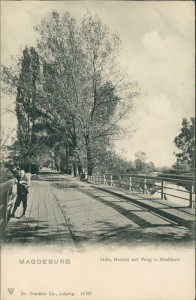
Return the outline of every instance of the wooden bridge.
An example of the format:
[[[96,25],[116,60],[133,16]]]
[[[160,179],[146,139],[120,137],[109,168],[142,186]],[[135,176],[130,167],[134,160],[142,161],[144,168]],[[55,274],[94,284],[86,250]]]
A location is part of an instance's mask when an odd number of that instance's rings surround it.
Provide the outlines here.
[[[21,219],[22,208],[20,207],[17,212],[15,217],[10,219],[6,228],[6,235],[3,241],[3,245],[10,245],[23,244],[27,246],[40,247],[40,245],[51,247],[59,247],[69,249],[75,251],[84,251],[89,247],[102,247],[115,246],[122,247],[127,246],[132,247],[145,245],[180,244],[194,244],[195,220],[195,211],[189,204],[185,206],[161,198],[153,197],[149,194],[143,193],[145,189],[142,192],[130,189],[123,189],[115,185],[116,178],[112,178],[113,182],[105,182],[99,178],[89,178],[89,182],[82,182],[68,175],[62,175],[56,172],[47,174],[42,173],[32,180],[29,194],[27,211],[25,217]],[[106,175],[105,180],[108,180]]]

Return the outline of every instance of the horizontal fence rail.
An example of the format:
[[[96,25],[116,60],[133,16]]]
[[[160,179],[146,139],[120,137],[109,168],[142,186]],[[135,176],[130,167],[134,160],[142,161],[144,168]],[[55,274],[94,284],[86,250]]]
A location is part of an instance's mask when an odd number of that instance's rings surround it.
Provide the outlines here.
[[[106,173],[102,175],[96,174],[92,176],[88,176],[88,181],[96,185],[106,185],[131,191],[135,191],[139,192],[153,196],[156,193],[160,194],[161,199],[167,200],[169,196],[187,201],[187,206],[191,208],[195,207],[195,184],[194,180],[189,180],[180,178],[174,178],[162,176],[150,176],[130,174],[116,174]],[[185,196],[180,195],[176,195],[172,192],[175,191],[182,193]]]
[[[0,184],[0,239],[2,239],[4,237],[5,231],[7,224],[9,216],[9,214],[11,211],[12,206],[15,200],[16,192],[16,183],[15,179],[10,179],[5,182]]]

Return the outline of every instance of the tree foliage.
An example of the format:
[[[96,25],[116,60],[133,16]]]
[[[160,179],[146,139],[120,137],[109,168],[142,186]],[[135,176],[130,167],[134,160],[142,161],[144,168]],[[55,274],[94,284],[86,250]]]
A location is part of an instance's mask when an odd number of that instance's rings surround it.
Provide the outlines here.
[[[125,77],[122,73],[117,63],[117,55],[119,51],[120,41],[118,34],[110,34],[108,29],[97,16],[93,16],[89,14],[85,16],[80,27],[77,25],[76,20],[66,13],[61,17],[57,12],[53,12],[49,18],[44,20],[35,28],[40,35],[38,43],[38,48],[43,61],[49,71],[45,72],[44,84],[45,88],[45,94],[43,98],[43,105],[50,114],[56,115],[56,121],[60,123],[77,159],[83,161],[86,157],[88,173],[92,174],[93,168],[101,145],[102,150],[107,148],[110,142],[110,137],[119,135],[123,132],[118,123],[133,107],[133,99],[138,96],[140,92],[137,83],[133,81],[126,81]]]
[[[145,162],[147,160],[147,156],[145,152],[140,151],[135,154],[136,159],[135,162],[136,170],[140,171],[144,170]]]
[[[23,52],[23,56],[21,60],[21,68],[17,86],[16,109],[16,113],[18,121],[17,132],[17,138],[16,147],[18,146],[20,161],[26,161],[26,163],[30,165],[34,161],[36,157],[36,138],[34,129],[36,117],[35,111],[36,105],[38,101],[37,92],[37,85],[40,69],[39,56],[35,49],[32,47],[29,49],[25,48]]]
[[[35,28],[39,36],[36,51],[33,47],[24,49],[21,61],[21,67],[18,82],[14,76],[10,81],[11,73],[5,68],[5,80],[8,86],[13,86],[17,82],[16,112],[18,120],[17,142],[20,148],[20,155],[27,158],[29,162],[34,161],[39,153],[40,145],[49,147],[58,159],[58,165],[65,161],[68,165],[72,163],[75,176],[77,167],[81,169],[83,165],[87,166],[88,174],[91,175],[96,165],[112,145],[112,140],[119,138],[128,130],[120,127],[120,122],[133,110],[134,101],[140,94],[140,89],[137,83],[126,75],[119,65],[119,57],[121,41],[117,33],[111,34],[108,28],[104,25],[99,17],[89,14],[85,15],[80,25],[67,11],[62,16],[54,10],[48,18],[42,20]],[[66,158],[62,158],[64,154]]]
[[[183,118],[182,123],[182,127],[181,127],[179,135],[175,137],[174,142],[176,146],[180,151],[181,152],[175,153],[175,154],[177,158],[177,162],[176,166],[179,167],[186,165],[192,168],[194,168],[194,160],[195,140],[195,118],[191,118],[189,122],[186,118]]]

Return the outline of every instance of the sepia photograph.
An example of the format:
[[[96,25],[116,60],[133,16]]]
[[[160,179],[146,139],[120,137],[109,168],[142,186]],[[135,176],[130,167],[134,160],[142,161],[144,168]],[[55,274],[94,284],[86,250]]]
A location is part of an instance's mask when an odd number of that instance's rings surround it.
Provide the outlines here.
[[[1,300],[41,299],[128,300],[195,300],[195,98],[195,3],[190,1],[1,1],[1,141],[0,180]]]

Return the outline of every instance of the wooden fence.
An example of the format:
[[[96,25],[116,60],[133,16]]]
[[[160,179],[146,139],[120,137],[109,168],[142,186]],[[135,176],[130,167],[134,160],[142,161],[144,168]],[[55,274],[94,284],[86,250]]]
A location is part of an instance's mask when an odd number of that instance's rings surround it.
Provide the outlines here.
[[[155,176],[150,176],[130,174],[115,174],[107,173],[102,175],[97,174],[92,176],[88,176],[88,181],[96,185],[106,185],[118,188],[122,188],[131,191],[137,191],[146,194],[152,195],[158,193],[161,199],[167,200],[169,196],[187,201],[187,206],[192,208],[195,207],[195,183],[193,179],[188,180],[184,180],[182,176],[179,176],[179,178],[170,178],[158,176],[154,177]],[[173,193],[173,191],[177,191],[180,196]],[[182,193],[185,196],[181,196]]]
[[[16,188],[16,183],[15,179],[10,179],[5,182],[0,184],[0,239],[2,239],[4,237],[7,224],[8,223],[11,210],[16,197],[16,193],[17,189]]]

